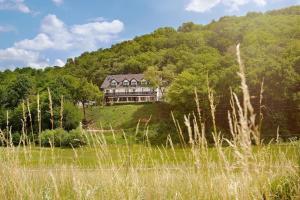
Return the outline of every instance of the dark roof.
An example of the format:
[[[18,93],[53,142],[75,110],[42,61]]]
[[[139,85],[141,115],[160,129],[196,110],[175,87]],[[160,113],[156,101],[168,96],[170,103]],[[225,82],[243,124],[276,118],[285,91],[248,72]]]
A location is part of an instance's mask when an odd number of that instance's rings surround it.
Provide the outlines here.
[[[133,79],[137,80],[138,82],[144,79],[144,74],[119,74],[117,75],[108,75],[105,79],[101,86],[102,90],[104,88],[106,88],[110,86],[110,82],[113,80],[117,81],[119,87],[123,81],[126,80],[131,81]]]

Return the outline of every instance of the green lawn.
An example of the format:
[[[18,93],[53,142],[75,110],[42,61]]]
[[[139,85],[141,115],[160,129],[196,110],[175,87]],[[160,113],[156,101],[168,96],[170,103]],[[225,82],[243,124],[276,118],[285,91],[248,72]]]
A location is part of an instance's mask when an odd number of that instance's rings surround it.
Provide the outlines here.
[[[194,161],[191,155],[191,149],[178,147],[170,148],[165,148],[161,146],[154,146],[148,147],[141,144],[117,144],[119,145],[88,146],[75,149],[53,148],[42,148],[34,147],[30,148],[26,147],[20,147],[12,149],[8,148],[0,148],[0,158],[2,155],[2,159],[11,154],[17,163],[26,167],[41,168],[69,166],[75,166],[81,168],[93,168],[115,166],[115,165],[123,167],[129,164],[135,166],[141,166],[148,167],[160,165],[164,166],[167,165],[171,166],[180,165],[191,165],[192,167]],[[277,144],[259,147],[254,147],[253,151],[260,154],[268,157],[276,163],[279,155],[279,152],[284,154],[285,158],[296,163],[299,158],[300,148],[299,143],[283,143],[281,144]],[[215,162],[218,158],[218,151],[213,147],[208,149],[209,157]],[[230,161],[233,156],[231,147],[224,147],[223,150]]]
[[[86,147],[74,149],[48,148],[38,148],[24,149],[20,147],[13,152],[18,154],[17,158],[19,163],[24,166],[32,168],[42,168],[70,166],[74,166],[85,169],[89,168],[108,167],[114,165],[122,167],[129,164],[140,166],[139,164],[141,163],[146,166],[150,166],[154,163],[167,164],[174,164],[175,160],[177,160],[182,163],[186,163],[186,159],[184,156],[184,149],[176,148],[175,150],[176,154],[176,158],[175,158],[172,150],[160,148],[146,147],[143,145],[132,145],[128,146],[124,145],[109,145],[102,148],[100,147]],[[0,155],[7,154],[7,149],[1,148]],[[163,162],[161,158],[164,158]]]
[[[155,103],[151,104],[138,104],[124,105],[106,106],[102,107],[96,106],[98,107],[92,107],[88,108],[87,113],[87,118],[92,121],[92,127],[99,129],[103,128],[104,129],[110,129],[110,125],[115,129],[122,129],[135,128],[140,120],[140,125],[145,125],[149,120],[149,124],[157,124],[165,122],[171,120],[170,109],[168,105],[161,103]]]

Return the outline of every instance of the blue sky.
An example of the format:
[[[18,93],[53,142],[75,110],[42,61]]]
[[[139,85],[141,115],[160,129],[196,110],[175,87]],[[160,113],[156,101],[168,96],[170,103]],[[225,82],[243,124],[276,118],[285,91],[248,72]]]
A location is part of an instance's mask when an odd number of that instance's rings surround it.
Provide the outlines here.
[[[300,5],[300,0],[125,0],[31,0],[0,0],[0,70],[11,69],[18,67],[30,66],[38,68],[55,65],[62,66],[68,57],[72,57],[80,55],[83,51],[91,51],[108,47],[115,43],[125,40],[131,39],[139,35],[152,32],[158,27],[171,26],[176,28],[184,22],[192,21],[196,23],[206,24],[225,15],[243,15],[249,11],[263,11],[281,8],[293,5]]]

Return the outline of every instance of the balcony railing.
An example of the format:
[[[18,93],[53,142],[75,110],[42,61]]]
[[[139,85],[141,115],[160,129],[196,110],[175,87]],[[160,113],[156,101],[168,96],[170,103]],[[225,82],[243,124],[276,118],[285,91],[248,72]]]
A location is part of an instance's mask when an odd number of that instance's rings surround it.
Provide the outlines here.
[[[108,97],[115,97],[120,96],[118,97],[127,96],[155,96],[156,94],[156,92],[116,92],[114,93],[105,93],[105,96]]]

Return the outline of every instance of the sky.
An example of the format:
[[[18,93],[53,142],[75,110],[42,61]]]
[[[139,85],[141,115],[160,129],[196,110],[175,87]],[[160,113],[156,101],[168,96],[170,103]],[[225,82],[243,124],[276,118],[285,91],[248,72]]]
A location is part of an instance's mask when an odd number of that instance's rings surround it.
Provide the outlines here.
[[[49,66],[63,66],[67,58],[72,58],[78,56],[84,52],[97,50],[101,48],[107,48],[116,43],[126,40],[132,39],[137,36],[149,33],[160,27],[172,27],[176,28],[185,22],[191,22],[202,24],[206,24],[223,16],[234,15],[238,16],[243,15],[250,11],[258,11],[263,12],[269,10],[282,8],[294,5],[300,5],[300,0],[0,0],[0,71],[7,69],[12,69],[29,66],[36,68],[43,68]]]

